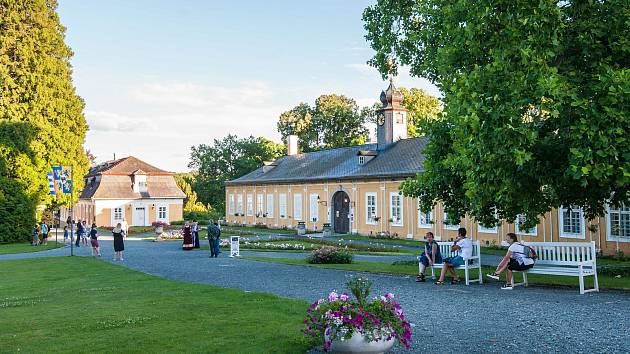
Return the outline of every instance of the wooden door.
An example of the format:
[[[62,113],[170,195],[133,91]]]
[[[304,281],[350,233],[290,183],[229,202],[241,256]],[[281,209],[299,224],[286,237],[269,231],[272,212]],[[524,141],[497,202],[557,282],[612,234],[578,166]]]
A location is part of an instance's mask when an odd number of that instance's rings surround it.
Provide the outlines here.
[[[334,233],[349,233],[349,217],[348,219],[350,202],[348,195],[344,192],[340,191],[335,194],[333,200]]]

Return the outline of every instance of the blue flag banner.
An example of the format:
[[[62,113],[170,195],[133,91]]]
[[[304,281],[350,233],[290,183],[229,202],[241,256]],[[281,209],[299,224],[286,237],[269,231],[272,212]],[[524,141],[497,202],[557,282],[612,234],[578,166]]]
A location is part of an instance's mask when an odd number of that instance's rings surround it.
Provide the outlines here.
[[[72,173],[72,168],[69,166],[62,166],[61,169],[61,176],[62,180],[68,179],[72,179],[71,175]]]
[[[63,192],[64,194],[68,194],[72,193],[72,184],[73,186],[72,180],[68,179],[66,179],[63,184]]]
[[[47,175],[49,187],[49,191],[51,195],[56,195],[55,185],[53,176],[53,172],[48,172]]]
[[[60,165],[56,166],[52,166],[52,171],[54,180],[61,180],[61,178],[62,166]]]

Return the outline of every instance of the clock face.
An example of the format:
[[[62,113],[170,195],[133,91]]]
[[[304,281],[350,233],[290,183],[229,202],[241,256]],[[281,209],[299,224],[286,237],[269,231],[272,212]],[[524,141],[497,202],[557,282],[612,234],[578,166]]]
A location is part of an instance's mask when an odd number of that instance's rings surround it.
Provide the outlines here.
[[[385,121],[385,118],[383,114],[379,114],[377,118],[377,121],[378,125],[383,125]]]

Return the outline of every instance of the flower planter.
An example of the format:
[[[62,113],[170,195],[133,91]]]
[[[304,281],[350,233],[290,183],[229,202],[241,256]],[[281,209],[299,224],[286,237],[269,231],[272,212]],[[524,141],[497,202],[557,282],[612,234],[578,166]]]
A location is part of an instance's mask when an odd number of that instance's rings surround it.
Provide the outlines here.
[[[391,349],[394,344],[395,338],[388,340],[385,338],[379,341],[368,342],[363,335],[356,331],[355,331],[350,339],[346,340],[333,340],[329,349],[331,353],[353,353],[376,354],[385,353]]]

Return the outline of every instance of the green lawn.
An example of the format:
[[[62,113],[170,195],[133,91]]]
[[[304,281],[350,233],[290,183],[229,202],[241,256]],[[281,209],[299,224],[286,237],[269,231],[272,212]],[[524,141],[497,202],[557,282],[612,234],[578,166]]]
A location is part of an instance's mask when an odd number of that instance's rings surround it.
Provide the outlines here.
[[[287,353],[304,352],[320,343],[311,342],[301,333],[302,323],[308,304],[304,301],[285,299],[269,294],[226,289],[211,286],[173,281],[134,271],[98,260],[84,257],[68,257],[4,261],[0,262],[0,352],[96,352],[163,353],[186,352],[253,353],[264,352]]]
[[[244,226],[223,226],[221,231],[231,231],[237,233],[244,231],[248,233],[253,233],[274,234],[279,234],[296,235],[296,229],[277,229],[260,227]]]
[[[356,261],[350,264],[309,264],[303,259],[276,258],[256,257],[242,257],[242,258],[260,261],[292,265],[345,270],[402,275],[417,275],[418,271],[418,266],[416,262],[398,262],[390,263],[378,262]],[[530,274],[528,278],[530,284],[558,285],[565,286],[578,287],[578,277],[572,277]],[[598,274],[600,288],[630,290],[630,277],[626,276],[620,277],[605,275]],[[484,275],[493,272],[496,268],[483,266],[482,273],[484,276],[484,282],[494,280],[488,280]],[[585,286],[588,288],[593,286],[593,277],[585,277]],[[517,274],[516,281],[521,281],[521,275]],[[459,269],[458,273],[463,276],[464,272]],[[502,275],[502,281],[505,281],[505,275]]]
[[[424,241],[412,240],[401,238],[384,238],[372,236],[352,235],[337,236],[336,238],[350,240],[366,241],[368,242],[377,243],[391,245],[402,245],[416,247],[420,248],[424,246]]]
[[[58,248],[64,246],[63,242],[49,241],[47,245],[32,246],[30,243],[20,243],[4,244],[0,244],[0,254],[6,254],[25,253],[36,252]],[[60,239],[63,241],[63,235]]]

